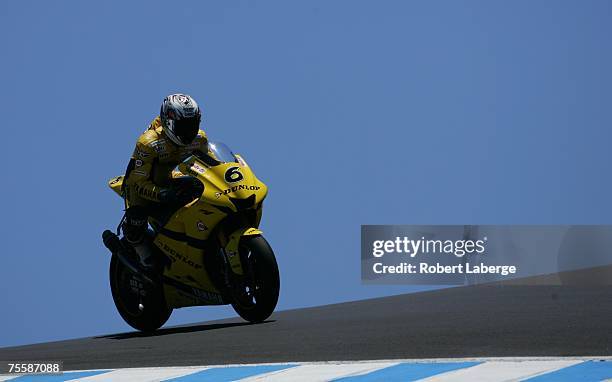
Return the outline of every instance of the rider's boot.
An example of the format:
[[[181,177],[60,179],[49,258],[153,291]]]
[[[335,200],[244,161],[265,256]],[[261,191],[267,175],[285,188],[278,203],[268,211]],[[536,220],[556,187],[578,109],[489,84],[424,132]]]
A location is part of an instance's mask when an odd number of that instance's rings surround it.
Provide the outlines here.
[[[154,257],[147,239],[147,229],[148,219],[145,209],[139,206],[129,207],[126,212],[125,219],[122,228],[125,240],[130,244],[138,256],[141,264],[146,268],[153,268],[155,264]]]

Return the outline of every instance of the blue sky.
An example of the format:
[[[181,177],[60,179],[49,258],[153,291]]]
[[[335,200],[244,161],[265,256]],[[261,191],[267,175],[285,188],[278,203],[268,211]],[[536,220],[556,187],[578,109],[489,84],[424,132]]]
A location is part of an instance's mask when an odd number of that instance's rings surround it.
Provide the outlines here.
[[[362,286],[359,268],[360,224],[610,223],[612,186],[609,174],[611,152],[612,48],[610,44],[612,5],[609,1],[541,1],[384,1],[148,2],[6,1],[0,16],[0,108],[3,129],[0,156],[4,177],[0,193],[2,253],[0,272],[0,346],[129,330],[115,310],[108,285],[108,254],[99,237],[103,229],[115,227],[121,215],[121,201],[105,186],[108,178],[122,173],[138,135],[155,115],[165,94],[181,91],[193,95],[205,109],[203,127],[212,139],[224,141],[244,157],[270,189],[262,226],[278,257],[282,278],[281,310],[413,291],[412,287]],[[234,315],[229,308],[188,308],[175,312],[169,324],[194,322]]]

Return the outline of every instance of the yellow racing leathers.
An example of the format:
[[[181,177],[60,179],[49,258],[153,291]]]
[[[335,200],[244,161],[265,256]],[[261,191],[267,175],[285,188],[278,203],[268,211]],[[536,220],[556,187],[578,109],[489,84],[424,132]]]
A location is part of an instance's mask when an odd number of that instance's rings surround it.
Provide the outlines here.
[[[170,183],[172,170],[182,161],[196,151],[208,154],[208,141],[205,133],[201,129],[192,143],[184,146],[179,146],[173,143],[164,133],[159,116],[154,119],[146,130],[139,138],[137,142],[125,175],[124,190],[128,208],[126,212],[126,220],[124,226],[124,234],[130,242],[139,241],[146,230],[146,222],[152,211],[158,209],[161,198],[160,192],[168,188]]]

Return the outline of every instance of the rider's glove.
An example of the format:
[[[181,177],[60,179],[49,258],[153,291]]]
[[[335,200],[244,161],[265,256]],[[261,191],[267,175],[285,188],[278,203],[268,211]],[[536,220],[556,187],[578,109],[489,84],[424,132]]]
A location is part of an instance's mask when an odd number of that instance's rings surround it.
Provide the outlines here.
[[[158,198],[160,202],[166,204],[171,203],[171,202],[176,200],[176,194],[173,189],[169,188],[163,188],[165,189],[161,189],[158,193]]]
[[[196,197],[197,197],[194,193],[194,181],[186,179],[185,181],[176,184],[170,187],[161,189],[158,194],[159,201],[162,203],[171,204],[181,204],[183,205],[191,201]]]
[[[159,191],[158,195],[160,203],[168,204],[172,204],[179,203],[183,201],[188,197],[186,188],[179,188],[171,187],[169,188],[165,188]]]

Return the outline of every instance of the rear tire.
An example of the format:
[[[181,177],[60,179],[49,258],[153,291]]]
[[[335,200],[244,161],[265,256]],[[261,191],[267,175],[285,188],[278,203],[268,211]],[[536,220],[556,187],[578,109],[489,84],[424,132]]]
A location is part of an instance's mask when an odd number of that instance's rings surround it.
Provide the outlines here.
[[[172,313],[172,309],[167,307],[164,296],[163,291],[161,287],[146,287],[145,283],[139,280],[137,275],[124,266],[117,256],[113,254],[111,260],[109,273],[111,290],[114,302],[117,309],[122,318],[132,327],[137,330],[145,332],[153,332],[162,326],[168,319]],[[144,309],[139,310],[139,302],[143,305]]]
[[[253,278],[239,289],[240,295],[236,296],[235,301],[232,305],[235,311],[245,320],[254,323],[262,322],[268,318],[273,312],[276,306],[278,300],[280,288],[280,279],[278,267],[273,251],[266,240],[261,236],[243,238],[240,244],[240,254],[243,266],[246,272],[252,271]]]

